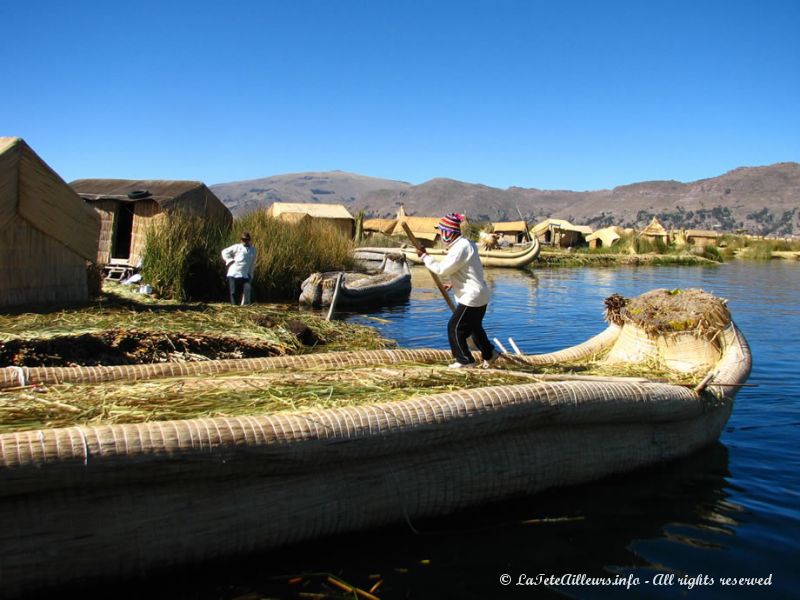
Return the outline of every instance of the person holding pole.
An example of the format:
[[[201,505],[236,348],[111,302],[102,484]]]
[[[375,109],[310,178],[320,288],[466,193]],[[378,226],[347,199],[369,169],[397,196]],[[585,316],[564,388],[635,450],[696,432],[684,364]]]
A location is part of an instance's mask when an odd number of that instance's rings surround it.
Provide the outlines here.
[[[477,247],[472,241],[462,235],[461,228],[463,217],[457,213],[451,213],[441,218],[437,227],[445,244],[446,255],[440,263],[427,254],[422,247],[417,248],[417,252],[425,265],[432,273],[449,278],[450,283],[448,287],[453,289],[456,301],[456,305],[447,326],[448,338],[452,354],[457,361],[448,366],[452,368],[467,368],[477,366],[467,343],[468,338],[472,337],[481,353],[484,368],[490,367],[500,356],[489,340],[483,326],[483,320],[490,297],[489,288],[484,278],[483,269]]]

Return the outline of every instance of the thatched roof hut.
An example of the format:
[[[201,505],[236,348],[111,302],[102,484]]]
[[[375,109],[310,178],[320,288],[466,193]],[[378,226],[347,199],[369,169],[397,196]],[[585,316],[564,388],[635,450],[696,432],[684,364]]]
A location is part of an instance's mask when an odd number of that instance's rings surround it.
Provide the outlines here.
[[[609,247],[618,242],[621,237],[619,232],[621,228],[612,226],[597,230],[585,238],[588,243],[590,248]]]
[[[267,214],[274,218],[290,222],[299,222],[305,216],[313,219],[327,221],[349,238],[353,238],[355,231],[355,219],[343,205],[339,204],[309,203],[297,203],[275,202],[267,210]]]
[[[554,246],[569,247],[575,247],[583,244],[586,236],[592,234],[592,228],[588,226],[584,226],[574,225],[568,221],[561,219],[549,218],[540,222],[531,229],[531,233],[537,237],[542,244],[550,244]]]
[[[363,229],[364,233],[381,233],[385,235],[391,235],[397,224],[397,219],[388,219],[375,218],[363,220]]]
[[[401,224],[406,223],[416,238],[425,246],[431,247],[440,237],[439,231],[437,227],[440,221],[439,217],[425,217],[407,216],[402,205],[397,214],[396,224],[392,232],[392,235],[407,237]]]
[[[19,137],[0,137],[0,307],[62,304],[88,300],[87,261],[95,260],[100,223],[100,219],[62,179]]]
[[[520,221],[502,222],[492,222],[492,232],[499,235],[500,238],[511,243],[521,243],[527,241],[528,233],[527,223],[521,220]]]
[[[687,243],[702,247],[709,245],[715,246],[719,237],[719,233],[715,231],[689,229],[684,231],[684,237]]]
[[[665,243],[668,242],[669,235],[667,231],[655,216],[654,216],[649,224],[644,229],[639,232],[639,236],[642,238],[648,239],[652,241],[657,241],[659,240]]]
[[[70,182],[71,187],[95,209],[101,218],[100,242],[96,249],[97,263],[105,265],[119,264],[135,265],[142,259],[147,230],[160,220],[171,214],[177,214],[188,217],[197,217],[218,222],[222,227],[229,228],[232,223],[232,215],[225,205],[200,181],[154,180],[85,179]]]

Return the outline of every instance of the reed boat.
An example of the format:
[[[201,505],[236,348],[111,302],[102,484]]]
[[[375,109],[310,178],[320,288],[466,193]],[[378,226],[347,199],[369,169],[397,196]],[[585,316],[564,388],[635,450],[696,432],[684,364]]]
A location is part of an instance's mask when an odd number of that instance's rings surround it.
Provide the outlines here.
[[[342,278],[337,295],[336,305],[354,307],[408,300],[412,287],[410,270],[403,254],[383,254],[381,265],[377,273],[339,272],[313,273],[301,283],[300,303],[317,307],[330,305],[333,300],[337,279],[341,276]]]
[[[479,248],[479,252],[481,264],[486,267],[513,268],[521,268],[526,266],[536,260],[540,254],[541,248],[538,240],[534,237],[533,241],[526,245],[523,249],[495,250],[487,250]],[[418,257],[414,248],[406,246],[402,250],[407,260],[413,264],[422,264],[422,260]],[[426,249],[427,253],[437,259],[444,256],[445,252],[443,249]]]
[[[650,314],[634,301],[612,296],[607,302],[608,328],[581,344],[552,353],[507,357],[506,366],[527,378],[523,384],[483,386],[386,402],[282,413],[104,425],[100,423],[16,431],[0,435],[0,572],[3,594],[12,597],[73,582],[115,580],[178,565],[270,549],[327,535],[450,513],[471,506],[585,482],[685,456],[717,440],[731,413],[735,394],[750,374],[750,348],[721,301],[690,324],[682,314],[664,312],[663,303],[692,301],[691,294],[656,290],[658,309]],[[123,380],[153,381],[165,377],[181,377],[186,383],[209,373],[295,373],[302,368],[338,368],[345,372],[371,365],[381,372],[400,363],[413,363],[428,373],[448,371],[449,351],[433,349],[389,349],[248,359],[125,366],[0,369],[0,395],[22,394],[68,382],[91,385]],[[626,373],[625,365],[658,360],[674,376],[668,379],[551,371],[551,366],[595,361],[613,373]]]

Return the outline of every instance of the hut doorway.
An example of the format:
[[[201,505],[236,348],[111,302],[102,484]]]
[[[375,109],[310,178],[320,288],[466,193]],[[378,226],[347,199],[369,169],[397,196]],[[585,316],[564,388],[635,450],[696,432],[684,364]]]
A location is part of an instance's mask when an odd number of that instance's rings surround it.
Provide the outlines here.
[[[130,251],[132,239],[134,212],[132,203],[119,204],[115,220],[112,254],[112,259],[119,259],[128,260],[130,256]]]

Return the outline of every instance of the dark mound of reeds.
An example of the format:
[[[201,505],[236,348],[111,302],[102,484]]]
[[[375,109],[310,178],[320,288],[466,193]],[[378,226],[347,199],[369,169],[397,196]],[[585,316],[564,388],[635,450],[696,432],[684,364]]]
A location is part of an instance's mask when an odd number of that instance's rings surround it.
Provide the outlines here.
[[[606,301],[608,319],[617,324],[632,323],[646,331],[649,336],[653,337],[672,334],[687,333],[713,341],[731,322],[730,313],[726,306],[726,301],[700,289],[673,290],[656,289],[632,299],[625,299],[617,295],[609,297]]]
[[[0,364],[30,367],[120,365],[143,364],[162,362],[182,362],[202,360],[263,357],[283,354],[282,349],[266,342],[225,336],[193,333],[149,332],[118,330],[78,334],[44,339],[16,339],[0,344]]]

